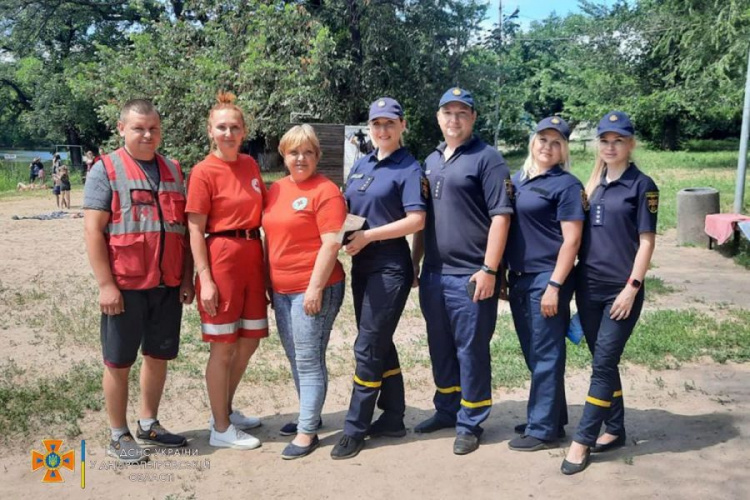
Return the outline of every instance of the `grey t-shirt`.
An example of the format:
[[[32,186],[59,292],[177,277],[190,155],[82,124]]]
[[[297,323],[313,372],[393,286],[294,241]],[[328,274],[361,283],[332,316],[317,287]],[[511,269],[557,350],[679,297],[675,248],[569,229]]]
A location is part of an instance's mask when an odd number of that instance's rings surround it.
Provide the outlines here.
[[[86,182],[84,188],[84,193],[83,208],[106,211],[111,211],[112,191],[110,183],[102,160],[96,162],[86,177]],[[135,160],[144,172],[154,192],[158,191],[158,185],[160,181],[160,175],[157,161],[155,157],[152,161]]]

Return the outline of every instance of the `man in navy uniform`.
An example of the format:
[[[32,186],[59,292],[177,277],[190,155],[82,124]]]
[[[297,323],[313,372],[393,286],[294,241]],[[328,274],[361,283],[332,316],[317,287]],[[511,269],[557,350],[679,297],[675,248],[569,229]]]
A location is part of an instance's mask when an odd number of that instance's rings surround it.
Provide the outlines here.
[[[501,154],[472,133],[477,116],[474,100],[469,91],[456,87],[448,90],[441,98],[437,118],[445,141],[426,159],[425,172],[430,188],[426,224],[422,239],[415,238],[414,261],[416,267],[423,253],[425,257],[420,282],[420,304],[426,321],[429,347],[436,390],[434,398],[436,414],[414,427],[415,433],[428,433],[454,426],[457,434],[453,450],[455,454],[464,455],[477,449],[482,431],[480,425],[489,415],[492,404],[491,391],[490,341],[496,325],[499,282],[496,277],[509,230],[512,208],[509,170]]]

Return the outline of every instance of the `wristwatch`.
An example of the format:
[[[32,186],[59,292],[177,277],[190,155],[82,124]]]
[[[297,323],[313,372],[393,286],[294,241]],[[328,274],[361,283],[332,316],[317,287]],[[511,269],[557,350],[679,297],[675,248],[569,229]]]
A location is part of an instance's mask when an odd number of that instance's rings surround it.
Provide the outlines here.
[[[495,276],[497,275],[497,271],[492,269],[488,266],[485,264],[483,264],[480,269],[485,272],[491,275]]]
[[[639,290],[642,285],[642,283],[641,281],[634,278],[631,278],[628,282],[630,285]]]

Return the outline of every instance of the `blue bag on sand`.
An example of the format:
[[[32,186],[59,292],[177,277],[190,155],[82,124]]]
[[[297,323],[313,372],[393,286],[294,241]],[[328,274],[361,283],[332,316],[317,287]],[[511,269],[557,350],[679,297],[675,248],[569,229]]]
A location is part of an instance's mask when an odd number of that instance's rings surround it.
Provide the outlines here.
[[[575,344],[578,345],[581,341],[584,335],[580,321],[580,318],[578,312],[571,318],[568,330],[566,335],[569,340]]]

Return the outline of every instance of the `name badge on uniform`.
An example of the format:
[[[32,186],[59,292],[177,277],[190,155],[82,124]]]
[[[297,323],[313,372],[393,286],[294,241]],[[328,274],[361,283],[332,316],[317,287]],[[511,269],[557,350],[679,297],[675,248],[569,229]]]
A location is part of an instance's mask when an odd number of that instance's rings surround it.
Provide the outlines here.
[[[443,185],[445,180],[443,176],[438,176],[436,178],[433,190],[433,198],[438,200],[441,199]]]
[[[591,206],[591,213],[590,215],[593,226],[603,226],[604,221],[604,217],[605,211],[603,203],[591,203],[590,208]]]
[[[374,180],[374,176],[367,176],[365,177],[365,181],[358,189],[358,191],[363,192],[367,190]]]
[[[351,179],[362,179],[364,176],[364,174],[360,173],[355,173],[350,176]]]

